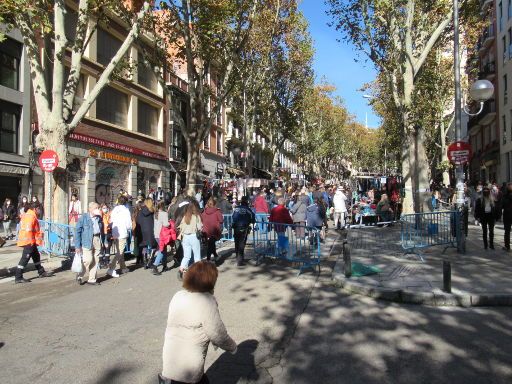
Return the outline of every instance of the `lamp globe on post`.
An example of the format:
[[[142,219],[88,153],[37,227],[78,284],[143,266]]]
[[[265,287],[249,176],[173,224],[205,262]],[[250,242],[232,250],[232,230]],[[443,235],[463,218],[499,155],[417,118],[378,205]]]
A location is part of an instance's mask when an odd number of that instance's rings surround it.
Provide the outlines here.
[[[483,110],[484,106],[484,102],[492,98],[494,94],[494,85],[490,81],[486,80],[478,80],[473,83],[469,91],[471,99],[472,99],[480,103],[480,107],[478,112],[474,114],[466,110],[466,107],[463,108],[467,115],[474,116],[480,114]]]

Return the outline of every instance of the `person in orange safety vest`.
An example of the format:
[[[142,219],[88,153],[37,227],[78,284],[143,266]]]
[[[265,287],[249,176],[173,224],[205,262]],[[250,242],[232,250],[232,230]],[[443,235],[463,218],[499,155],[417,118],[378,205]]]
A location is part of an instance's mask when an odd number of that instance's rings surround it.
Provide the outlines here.
[[[32,202],[25,207],[25,213],[21,219],[17,245],[23,248],[22,256],[17,267],[15,277],[15,283],[25,283],[30,281],[23,278],[23,272],[31,257],[38,272],[39,277],[48,277],[53,276],[53,273],[45,271],[40,262],[40,254],[37,247],[43,244],[43,232],[41,231],[38,219],[41,209],[40,204]]]

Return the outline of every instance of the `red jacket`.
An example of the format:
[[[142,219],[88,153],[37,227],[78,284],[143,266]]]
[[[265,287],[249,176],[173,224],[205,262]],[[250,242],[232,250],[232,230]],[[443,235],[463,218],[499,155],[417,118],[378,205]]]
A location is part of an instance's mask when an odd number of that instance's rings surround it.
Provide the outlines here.
[[[222,231],[223,217],[221,210],[219,208],[211,207],[207,207],[201,215],[201,220],[203,225],[202,232],[206,234],[207,238],[213,238],[217,240],[221,238]]]
[[[171,245],[176,241],[177,237],[176,229],[174,220],[170,219],[172,220],[169,220],[169,226],[167,227],[162,227],[159,237],[159,249],[162,253],[163,251],[167,245]]]
[[[269,222],[274,223],[293,224],[293,221],[291,216],[287,208],[283,205],[279,205],[274,208],[271,211],[269,219]],[[275,227],[275,231],[278,232],[284,232],[286,227],[282,226],[276,225]]]
[[[267,202],[263,196],[262,195],[258,195],[255,199],[253,205],[256,213],[263,213],[268,214],[269,212],[269,208]]]

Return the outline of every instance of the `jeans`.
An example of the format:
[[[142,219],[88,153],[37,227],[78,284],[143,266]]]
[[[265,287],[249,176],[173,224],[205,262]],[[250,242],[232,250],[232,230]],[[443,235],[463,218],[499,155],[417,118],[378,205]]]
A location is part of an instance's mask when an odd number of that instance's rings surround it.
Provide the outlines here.
[[[167,264],[167,252],[166,250],[167,246],[165,246],[163,251],[159,251],[161,250],[157,249],[155,255],[155,259],[153,263],[154,266],[158,266],[163,263],[165,268]],[[157,237],[156,241],[159,245],[159,240]]]
[[[195,233],[191,234],[184,234],[182,241],[183,251],[184,255],[181,263],[180,268],[184,269],[188,268],[193,252],[194,262],[197,262],[201,260],[200,246],[200,242]]]
[[[262,214],[258,213],[256,215],[256,220],[258,230],[262,232],[262,233],[266,233],[267,232],[268,224],[268,218],[266,214]]]
[[[12,231],[11,227],[12,221],[10,220],[8,221],[3,221],[3,225],[5,236],[9,237],[10,236],[13,234]]]

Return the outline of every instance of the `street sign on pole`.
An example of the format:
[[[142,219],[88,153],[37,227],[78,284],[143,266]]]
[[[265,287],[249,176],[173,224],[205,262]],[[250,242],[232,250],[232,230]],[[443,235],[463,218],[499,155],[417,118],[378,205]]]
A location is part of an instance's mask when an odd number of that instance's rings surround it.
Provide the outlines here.
[[[58,156],[56,152],[52,150],[46,150],[41,153],[41,154],[39,158],[39,165],[41,169],[45,172],[52,172],[57,168],[59,161],[59,160]]]
[[[447,150],[447,154],[449,161],[456,165],[463,165],[469,162],[471,158],[472,154],[472,149],[470,144],[462,141],[458,141],[449,145]]]

